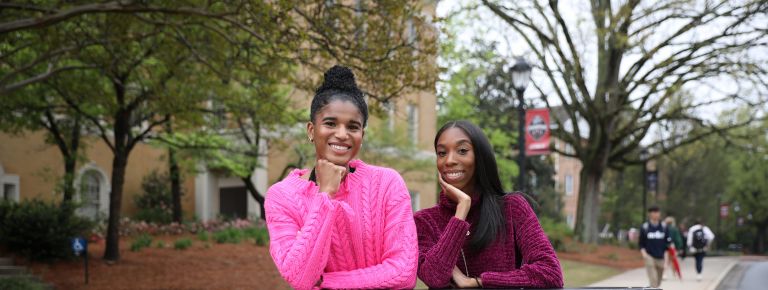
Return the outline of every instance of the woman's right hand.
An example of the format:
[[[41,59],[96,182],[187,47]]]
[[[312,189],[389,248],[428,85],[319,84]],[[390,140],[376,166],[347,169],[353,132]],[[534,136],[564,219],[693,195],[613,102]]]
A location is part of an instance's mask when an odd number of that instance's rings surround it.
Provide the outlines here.
[[[454,186],[446,182],[443,178],[441,174],[438,174],[439,182],[446,196],[457,204],[456,210],[455,217],[462,220],[465,220],[469,210],[471,206],[471,197],[466,193]]]
[[[318,159],[315,168],[315,172],[317,184],[320,188],[320,192],[327,192],[332,199],[337,191],[338,191],[341,181],[347,172],[347,168],[336,165],[324,159]]]

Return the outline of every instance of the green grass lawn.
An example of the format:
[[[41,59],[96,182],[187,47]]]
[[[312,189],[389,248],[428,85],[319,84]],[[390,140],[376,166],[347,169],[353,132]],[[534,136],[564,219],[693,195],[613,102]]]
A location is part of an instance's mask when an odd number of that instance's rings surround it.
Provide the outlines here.
[[[585,263],[566,260],[561,260],[561,265],[564,273],[565,287],[584,287],[618,274],[622,272],[621,270],[609,267]],[[417,284],[415,289],[425,289],[429,288],[420,280],[417,280]]]
[[[622,272],[621,270],[609,267],[566,260],[560,260],[562,268],[564,273],[565,287],[584,287],[618,274]]]

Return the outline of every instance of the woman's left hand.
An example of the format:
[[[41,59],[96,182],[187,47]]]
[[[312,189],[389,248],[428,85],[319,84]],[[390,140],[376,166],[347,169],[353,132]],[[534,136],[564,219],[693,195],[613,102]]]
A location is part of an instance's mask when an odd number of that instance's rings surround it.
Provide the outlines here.
[[[452,279],[458,288],[476,288],[480,287],[477,280],[473,278],[470,278],[465,275],[459,269],[457,265],[453,269],[452,275]]]

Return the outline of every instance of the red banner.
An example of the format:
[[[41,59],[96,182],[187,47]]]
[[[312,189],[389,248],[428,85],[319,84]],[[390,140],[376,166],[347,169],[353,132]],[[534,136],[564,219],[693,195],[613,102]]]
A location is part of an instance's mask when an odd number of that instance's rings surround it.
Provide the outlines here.
[[[550,153],[549,145],[550,141],[550,117],[549,110],[545,108],[540,109],[530,109],[526,110],[525,123],[525,139],[526,155],[530,156],[533,155],[541,155]]]
[[[723,218],[727,218],[729,214],[729,204],[721,204],[720,207],[720,217]]]

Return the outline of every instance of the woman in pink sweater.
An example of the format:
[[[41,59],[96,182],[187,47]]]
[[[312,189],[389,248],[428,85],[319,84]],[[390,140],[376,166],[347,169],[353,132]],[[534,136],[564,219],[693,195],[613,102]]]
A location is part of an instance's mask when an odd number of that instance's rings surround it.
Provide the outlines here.
[[[464,288],[495,287],[558,288],[564,286],[561,268],[555,253],[530,206],[521,193],[505,194],[502,188],[494,155],[489,141],[478,127],[466,121],[454,121],[446,124],[438,132],[434,143],[437,156],[437,167],[442,188],[438,205],[418,212],[415,217],[418,232],[419,254],[418,277],[430,287],[441,288],[450,286]]]
[[[309,142],[314,143],[317,161],[313,169],[294,170],[284,179],[268,188],[265,205],[267,224],[270,236],[270,253],[280,273],[289,284],[296,289],[325,288],[411,288],[415,286],[418,254],[416,233],[409,193],[401,176],[392,169],[369,165],[354,159],[361,146],[368,115],[367,106],[350,70],[336,65],[325,73],[325,79],[312,101],[307,131]]]

